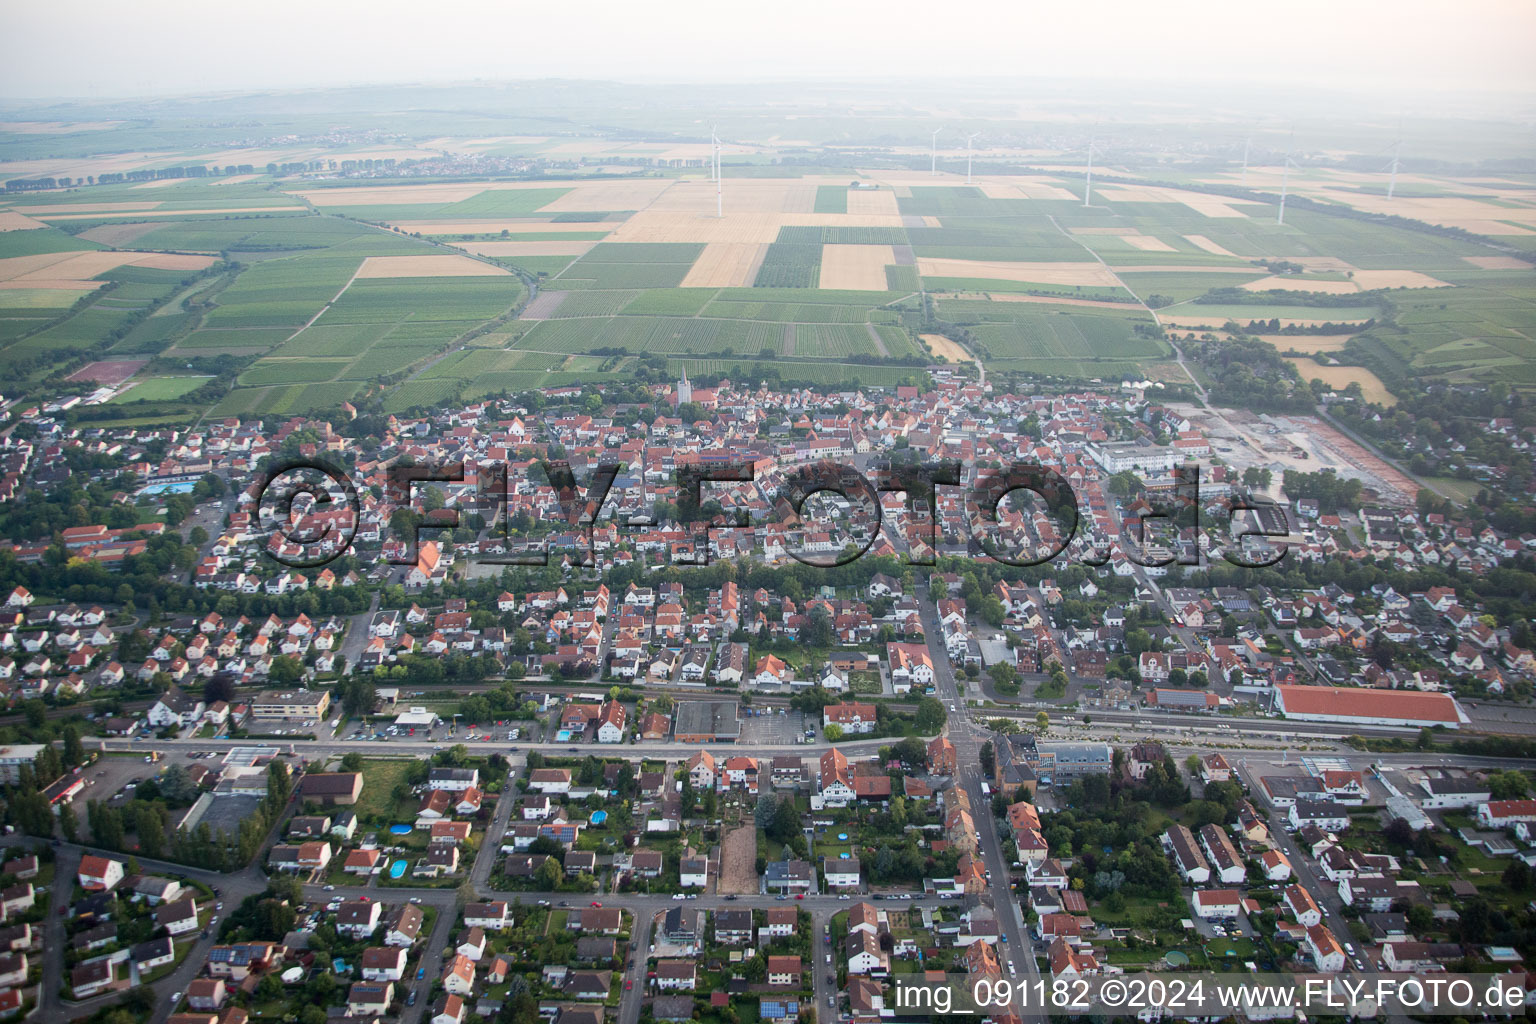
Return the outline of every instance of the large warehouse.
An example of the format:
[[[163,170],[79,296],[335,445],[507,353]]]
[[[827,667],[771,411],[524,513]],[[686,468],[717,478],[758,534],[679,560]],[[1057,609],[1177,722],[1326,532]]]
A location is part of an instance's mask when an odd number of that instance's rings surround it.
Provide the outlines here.
[[[1451,695],[1404,690],[1384,690],[1297,685],[1280,685],[1275,687],[1275,708],[1293,720],[1361,725],[1459,728],[1470,721]]]

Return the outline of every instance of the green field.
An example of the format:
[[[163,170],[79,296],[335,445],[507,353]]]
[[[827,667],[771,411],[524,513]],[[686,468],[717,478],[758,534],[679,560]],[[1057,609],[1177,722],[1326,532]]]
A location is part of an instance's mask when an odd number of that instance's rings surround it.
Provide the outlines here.
[[[129,389],[110,400],[109,404],[120,404],[147,401],[175,400],[195,390],[213,378],[192,376],[180,377],[167,377],[150,378],[139,382]]]

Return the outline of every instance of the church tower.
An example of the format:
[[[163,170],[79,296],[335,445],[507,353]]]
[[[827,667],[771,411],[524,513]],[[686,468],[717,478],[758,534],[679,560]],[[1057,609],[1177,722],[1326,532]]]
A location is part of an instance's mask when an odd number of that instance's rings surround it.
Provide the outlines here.
[[[686,373],[685,367],[677,387],[677,402],[679,406],[692,402],[692,388]]]

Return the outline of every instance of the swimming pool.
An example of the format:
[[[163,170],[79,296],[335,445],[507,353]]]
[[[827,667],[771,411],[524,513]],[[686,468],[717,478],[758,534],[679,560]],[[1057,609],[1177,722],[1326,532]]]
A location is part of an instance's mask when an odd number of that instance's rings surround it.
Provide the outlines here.
[[[590,819],[590,823],[595,826],[600,826],[605,822],[608,815],[605,810],[597,810],[592,812]]]
[[[408,863],[403,859],[396,859],[390,867],[389,874],[392,879],[400,879],[404,874]]]
[[[395,824],[390,827],[390,832],[395,835],[406,835],[413,831],[413,826],[409,824]]]

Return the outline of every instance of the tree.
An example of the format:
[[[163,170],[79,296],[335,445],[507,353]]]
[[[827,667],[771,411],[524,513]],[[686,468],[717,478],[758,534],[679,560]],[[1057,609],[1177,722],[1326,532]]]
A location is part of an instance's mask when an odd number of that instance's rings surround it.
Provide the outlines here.
[[[561,864],[556,858],[551,856],[543,862],[535,872],[535,881],[542,890],[555,890],[561,881],[563,873]]]
[[[1529,779],[1519,770],[1502,770],[1491,773],[1487,779],[1491,797],[1495,800],[1512,800],[1524,798],[1528,791]]]
[[[84,763],[85,759],[85,754],[78,726],[72,722],[64,727],[62,738],[62,756],[65,766],[73,768]]]
[[[1044,711],[1039,711],[1035,717],[1036,730],[1042,735],[1050,729],[1050,716]]]
[[[59,818],[61,827],[65,840],[72,843],[77,841],[79,832],[77,815],[71,803],[66,802],[60,807]]]
[[[1523,893],[1530,889],[1532,882],[1532,870],[1523,860],[1513,859],[1503,873],[1501,879],[1504,886],[1513,892]]]
[[[282,687],[295,686],[303,677],[303,666],[297,659],[291,656],[284,655],[274,658],[269,670],[269,679],[277,686]]]
[[[341,768],[347,772],[360,772],[364,766],[364,760],[361,753],[357,751],[350,751],[341,759]]]
[[[980,761],[984,774],[988,777],[995,776],[996,758],[993,742],[989,739],[980,749]]]
[[[936,698],[929,696],[925,696],[919,699],[914,716],[914,723],[918,732],[927,735],[933,735],[941,731],[947,719],[946,711],[943,704]]]

